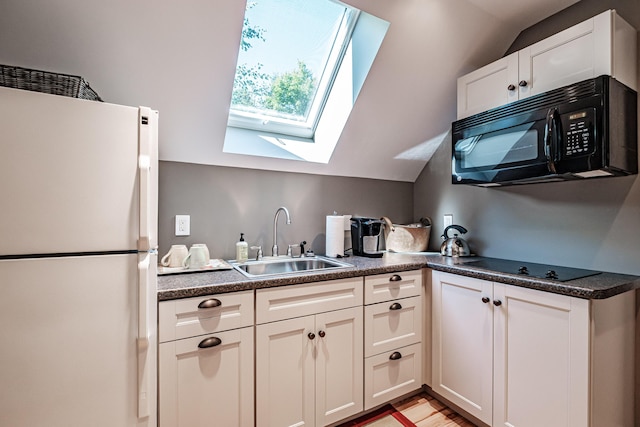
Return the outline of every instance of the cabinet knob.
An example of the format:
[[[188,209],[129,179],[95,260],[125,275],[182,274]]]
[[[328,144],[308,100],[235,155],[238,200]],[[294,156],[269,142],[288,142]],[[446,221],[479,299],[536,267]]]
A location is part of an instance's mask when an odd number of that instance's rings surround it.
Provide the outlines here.
[[[222,343],[221,339],[220,339],[216,337],[211,337],[203,340],[198,344],[198,348],[202,349],[211,348],[219,345]]]
[[[400,352],[393,352],[389,357],[390,360],[398,360],[402,358],[402,356]]]
[[[491,298],[486,297],[482,297],[482,302],[486,304],[487,303],[489,303],[490,299]]]
[[[391,282],[401,281],[402,279],[400,275],[396,274],[395,274],[391,276],[389,280]]]
[[[389,308],[391,310],[398,310],[402,309],[402,308],[401,304],[396,302],[397,303],[393,303]]]
[[[525,80],[522,80],[517,84],[521,87],[526,87],[528,84],[529,83]]]
[[[315,339],[315,334],[311,332],[308,333],[308,338],[311,340]]]
[[[502,301],[498,300],[494,300],[493,303],[496,307],[500,306],[502,305]]]
[[[318,333],[318,335],[322,338],[324,338],[326,334],[325,331],[321,330]]]
[[[516,89],[515,85],[511,84],[509,84],[507,88],[510,91],[514,91]]]
[[[221,301],[217,299],[213,298],[202,301],[198,306],[199,309],[205,309],[217,307],[222,305]]]

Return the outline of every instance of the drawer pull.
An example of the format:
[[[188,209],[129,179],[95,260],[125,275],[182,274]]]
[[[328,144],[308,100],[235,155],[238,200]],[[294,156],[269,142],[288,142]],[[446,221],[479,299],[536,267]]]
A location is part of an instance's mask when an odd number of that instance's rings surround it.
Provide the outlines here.
[[[401,304],[396,302],[397,303],[393,303],[389,308],[391,310],[398,310],[402,309],[402,305]]]
[[[391,276],[389,280],[391,282],[401,281],[402,279],[400,275],[396,274],[395,274]]]
[[[487,297],[482,297],[482,302],[485,303],[485,304],[490,302],[490,299]]]
[[[500,306],[502,305],[502,301],[498,300],[494,300],[493,303],[496,307]]]
[[[315,338],[315,334],[311,332],[309,332],[308,335],[309,340],[314,340]]]
[[[321,330],[318,333],[318,335],[322,338],[324,338],[326,334],[325,331]]]
[[[389,357],[390,360],[398,360],[402,358],[402,356],[400,352],[393,352]]]
[[[198,348],[203,349],[211,348],[219,345],[222,343],[221,339],[220,339],[216,337],[211,337],[203,340],[198,344]]]
[[[221,301],[217,299],[213,298],[202,301],[198,306],[199,309],[207,309],[217,307],[222,305]]]

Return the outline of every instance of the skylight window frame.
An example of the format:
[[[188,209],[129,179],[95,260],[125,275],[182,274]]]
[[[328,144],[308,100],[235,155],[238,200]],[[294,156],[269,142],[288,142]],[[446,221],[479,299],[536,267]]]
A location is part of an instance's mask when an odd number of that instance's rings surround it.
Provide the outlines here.
[[[319,83],[310,108],[306,121],[295,120],[284,117],[277,117],[253,112],[236,110],[231,105],[229,113],[228,126],[301,138],[313,139],[319,122],[348,48],[361,12],[357,9],[336,0],[325,0],[336,3],[345,8],[342,19],[329,53],[328,59],[322,70]]]

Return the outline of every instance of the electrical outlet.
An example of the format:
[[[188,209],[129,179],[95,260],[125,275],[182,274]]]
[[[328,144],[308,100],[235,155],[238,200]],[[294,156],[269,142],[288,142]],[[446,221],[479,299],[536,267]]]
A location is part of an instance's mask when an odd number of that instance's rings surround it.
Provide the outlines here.
[[[175,236],[190,236],[190,215],[175,215]]]
[[[453,215],[451,214],[444,214],[443,218],[444,228],[445,228],[453,224]]]

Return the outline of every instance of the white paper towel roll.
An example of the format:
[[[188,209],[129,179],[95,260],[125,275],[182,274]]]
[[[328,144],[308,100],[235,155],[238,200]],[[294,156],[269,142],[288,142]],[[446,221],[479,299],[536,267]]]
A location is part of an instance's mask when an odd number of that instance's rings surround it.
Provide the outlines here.
[[[337,257],[337,255],[344,256],[344,216],[340,215],[328,215],[326,218],[326,246],[325,255],[331,257]]]

